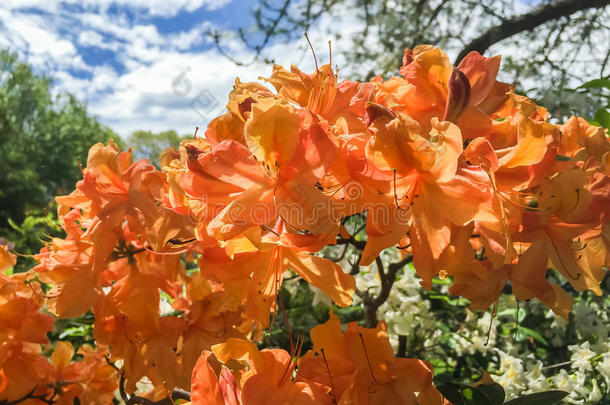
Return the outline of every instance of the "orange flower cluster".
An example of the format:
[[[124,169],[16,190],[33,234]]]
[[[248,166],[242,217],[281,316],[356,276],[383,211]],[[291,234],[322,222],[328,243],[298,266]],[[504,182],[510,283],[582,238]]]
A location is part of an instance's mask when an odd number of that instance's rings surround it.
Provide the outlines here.
[[[176,248],[172,243],[193,237],[193,227],[188,217],[168,208],[169,185],[165,175],[143,160],[133,163],[130,152],[120,152],[113,143],[107,146],[99,144],[91,148],[83,178],[71,195],[57,198],[62,223],[67,235],[65,239],[55,239],[37,255],[40,263],[34,270],[38,272],[41,280],[55,286],[48,294],[47,305],[59,317],[72,317],[81,315],[92,308],[95,317],[94,334],[97,343],[110,346],[113,359],[121,359],[129,393],[135,391],[137,382],[146,375],[155,386],[188,388],[191,372],[202,349],[232,336],[241,336],[252,327],[240,310],[240,302],[228,302],[222,285],[213,285],[199,271],[188,276],[181,258],[182,252],[191,255],[191,249]],[[161,295],[174,302],[165,315],[160,312]]]
[[[314,252],[346,232],[340,222],[349,215],[367,213],[367,240],[360,264],[369,265],[383,249],[398,245],[414,255],[415,268],[428,288],[434,275],[454,277],[453,293],[470,298],[473,308],[488,308],[508,281],[520,301],[536,297],[566,318],[572,299],[560,287],[545,280],[548,265],[560,273],[578,290],[588,289],[600,295],[599,285],[610,259],[610,144],[605,130],[573,116],[561,127],[548,122],[548,112],[525,97],[514,94],[511,86],[496,80],[501,58],[486,58],[473,51],[455,68],[441,50],[428,45],[405,51],[401,76],[384,81],[379,77],[367,82],[338,81],[329,64],[308,75],[293,66],[289,72],[277,65],[268,81],[275,87],[277,94],[258,84],[236,82],[225,113],[210,123],[205,138],[186,142],[179,160],[166,155],[171,186],[170,201],[195,218],[197,239],[225,252],[224,270],[233,263],[244,269],[243,258],[279,257],[312,284],[324,290],[340,305],[348,304],[353,284],[329,263],[324,267],[308,265],[320,274],[310,274],[286,253],[294,250]],[[264,306],[252,303],[276,292],[284,266],[270,271],[249,271],[248,293],[242,293],[249,315],[265,326],[270,299],[258,319],[254,312]],[[208,276],[224,283],[237,274],[216,268]],[[208,265],[205,251],[199,262],[203,272]],[[273,254],[269,243],[278,244]]]
[[[57,199],[65,239],[55,238],[38,255],[37,277],[54,286],[42,299],[25,284],[34,274],[3,278],[0,306],[0,334],[9,331],[0,355],[0,369],[12,391],[0,390],[0,399],[21,395],[38,386],[51,387],[48,378],[17,375],[10,356],[39,356],[34,347],[43,343],[53,319],[38,312],[43,303],[58,317],[76,317],[91,309],[95,317],[94,332],[98,345],[108,346],[113,360],[121,360],[128,393],[136,391],[136,383],[145,376],[166,395],[175,387],[190,389],[192,369],[198,364],[193,380],[194,403],[255,404],[277,399],[278,403],[369,403],[440,404],[443,400],[433,387],[431,367],[415,360],[393,358],[383,323],[370,331],[352,325],[342,334],[336,317],[311,331],[315,349],[295,362],[290,354],[275,350],[258,352],[252,342],[259,340],[279,306],[278,293],[285,271],[291,270],[326,293],[339,306],[351,306],[356,282],[339,265],[317,254],[323,247],[351,237],[342,222],[352,215],[365,215],[367,237],[360,265],[370,265],[385,248],[397,247],[413,255],[415,267],[427,289],[435,276],[454,278],[451,292],[471,299],[473,309],[484,309],[495,303],[507,282],[518,300],[537,298],[566,318],[573,300],[563,289],[547,280],[547,267],[552,267],[578,289],[601,294],[599,284],[610,261],[610,143],[604,130],[573,116],[562,126],[549,123],[547,111],[495,79],[501,60],[471,53],[455,68],[441,50],[427,45],[405,51],[399,78],[339,82],[330,65],[321,66],[312,74],[276,66],[267,81],[276,89],[237,80],[224,113],[209,124],[204,138],[196,137],[162,154],[162,172],[143,160],[133,163],[130,151],[120,152],[115,144],[93,146],[75,192]],[[69,347],[61,344],[56,364],[68,364]],[[69,368],[56,366],[55,378],[72,381],[61,372]],[[22,321],[7,320],[17,310]]]
[[[104,404],[111,403],[117,384],[118,372],[105,361],[109,351],[104,347],[99,345],[95,350],[88,346],[81,346],[78,351],[81,359],[73,362],[74,350],[69,342],[58,342],[48,360],[42,351],[42,345],[48,345],[47,333],[53,329],[54,320],[52,316],[39,312],[43,303],[42,292],[39,285],[29,281],[33,275],[29,272],[15,275],[9,277],[0,273],[0,402],[32,404],[41,404],[50,401],[57,404],[72,405],[75,397],[83,403],[94,404]],[[15,262],[14,257],[5,246],[0,244],[0,271],[13,266]]]
[[[281,349],[258,350],[255,344],[248,340],[232,339],[212,347],[212,351],[204,351],[193,372],[192,387],[192,405],[253,405],[270,403],[279,404],[313,405],[350,404],[357,405],[380,404],[442,404],[444,400],[433,384],[433,373],[429,363],[416,359],[395,358],[388,338],[386,325],[383,321],[374,329],[361,328],[353,321],[343,333],[338,317],[331,313],[329,321],[312,329],[311,336],[314,347],[296,362],[291,354]],[[231,362],[238,365],[231,369],[226,366]],[[220,369],[219,379],[214,368]]]

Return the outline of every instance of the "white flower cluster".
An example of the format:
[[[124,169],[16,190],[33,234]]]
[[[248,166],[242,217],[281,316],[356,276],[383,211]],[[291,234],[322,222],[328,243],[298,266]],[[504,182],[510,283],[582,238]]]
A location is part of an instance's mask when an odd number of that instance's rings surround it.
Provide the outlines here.
[[[424,344],[418,350],[425,350],[426,346],[430,346],[440,335],[442,331],[435,327],[436,320],[434,316],[430,311],[430,305],[429,301],[422,299],[419,293],[421,290],[419,280],[412,271],[405,271],[395,282],[387,301],[378,308],[378,318],[383,319],[387,322],[392,344],[397,346],[397,335],[403,335],[413,339],[417,334],[417,340]]]
[[[525,394],[555,389],[563,390],[571,393],[563,401],[572,404],[594,404],[600,401],[605,393],[610,391],[610,342],[608,338],[610,330],[609,314],[610,300],[601,298],[593,299],[578,298],[572,310],[571,322],[567,322],[535,300],[520,304],[519,310],[513,296],[502,296],[499,304],[500,310],[496,318],[492,320],[491,312],[477,313],[467,310],[465,318],[455,323],[455,330],[443,330],[438,326],[439,314],[431,307],[431,301],[419,284],[419,279],[412,269],[407,268],[396,281],[388,299],[379,309],[378,318],[387,321],[392,343],[397,348],[399,335],[405,336],[410,345],[407,354],[430,359],[443,355],[447,358],[482,355],[491,360],[488,370],[496,382],[503,386],[509,399]],[[378,291],[380,282],[374,265],[357,275],[357,283],[359,290]],[[436,285],[436,292],[450,300],[456,299],[447,294],[447,285]],[[528,317],[534,317],[542,322],[528,328],[519,326],[527,321]],[[548,352],[544,357],[533,349],[542,347]],[[557,360],[552,356],[548,353],[562,353]],[[385,258],[393,261],[397,258]],[[456,308],[455,312],[464,311]]]
[[[499,361],[493,373],[494,380],[503,386],[507,394],[507,398],[512,398],[522,394],[538,392],[553,389],[558,389],[571,393],[563,401],[572,404],[594,404],[601,400],[603,394],[610,386],[610,344],[607,338],[608,334],[607,305],[586,304],[583,300],[574,305],[572,322],[569,323],[554,314],[537,301],[525,303],[525,313],[535,314],[543,312],[551,323],[549,328],[537,328],[545,331],[543,335],[554,350],[565,350],[567,341],[575,339],[578,343],[566,346],[570,356],[568,360],[552,364],[544,364],[526,344],[512,343],[512,336],[506,336],[501,340],[490,340],[490,347],[493,343]],[[484,331],[479,327],[473,334],[478,337]]]

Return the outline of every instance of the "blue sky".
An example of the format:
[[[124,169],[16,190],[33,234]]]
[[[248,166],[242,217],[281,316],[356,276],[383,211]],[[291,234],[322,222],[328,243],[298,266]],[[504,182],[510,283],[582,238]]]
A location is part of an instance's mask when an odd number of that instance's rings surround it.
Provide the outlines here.
[[[52,78],[57,92],[70,92],[88,104],[90,112],[121,135],[140,129],[159,131],[173,128],[183,133],[192,133],[196,126],[204,126],[209,120],[223,111],[227,96],[237,75],[243,82],[270,74],[271,66],[261,63],[239,68],[219,54],[206,32],[216,30],[229,33],[224,42],[226,49],[239,60],[250,60],[253,53],[230,33],[241,27],[250,28],[254,20],[252,14],[256,1],[237,0],[4,0],[0,4],[0,47],[16,51],[21,59],[31,64],[36,71]],[[282,64],[295,63],[313,69],[313,62],[303,40],[298,43],[273,43],[266,51]],[[328,37],[321,31],[311,35],[325,48]]]
[[[219,53],[206,32],[217,30],[225,33],[223,44],[225,50],[238,60],[249,61],[254,54],[236,37],[235,30],[240,27],[247,29],[253,24],[253,7],[259,2],[255,0],[0,0],[0,48],[8,48],[18,53],[21,59],[31,64],[36,71],[52,78],[57,92],[69,92],[88,104],[89,111],[122,136],[139,129],[158,131],[174,129],[184,134],[193,133],[195,126],[204,127],[209,120],[223,112],[227,97],[237,77],[242,81],[253,81],[271,73],[271,66],[260,62],[247,66],[238,67]],[[342,8],[340,19],[335,15],[324,15],[309,32],[321,63],[328,61],[327,41],[333,38],[333,64],[339,64],[342,74],[349,74],[340,52],[351,47],[351,34],[362,29],[361,19],[357,18],[355,8]],[[299,34],[293,42],[275,41],[265,48],[264,55],[285,66],[296,64],[305,71],[314,71],[314,62],[306,42]],[[353,68],[368,71],[368,67],[357,66]],[[371,37],[371,46],[375,46],[375,39]]]

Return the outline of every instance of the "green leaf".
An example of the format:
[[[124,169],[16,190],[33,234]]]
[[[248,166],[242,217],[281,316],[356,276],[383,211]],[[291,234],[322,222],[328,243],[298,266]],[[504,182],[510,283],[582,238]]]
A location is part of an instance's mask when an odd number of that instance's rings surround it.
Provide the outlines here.
[[[89,326],[82,326],[78,327],[74,327],[65,329],[59,336],[59,340],[64,339],[67,337],[83,337],[88,335],[91,331],[91,327]]]
[[[180,310],[176,310],[163,314],[159,315],[162,317],[179,317],[183,315],[184,315],[184,311]]]
[[[527,314],[524,308],[519,308],[517,313],[517,308],[509,308],[501,311],[496,314],[500,317],[505,316],[512,316],[514,319],[518,314],[518,322],[522,322],[525,318]]]
[[[561,155],[556,155],[556,156],[555,160],[558,161],[570,161],[571,159],[570,157]]]
[[[502,386],[496,383],[486,385],[480,385],[473,389],[480,391],[486,395],[490,399],[494,405],[503,405],[505,397],[505,392]]]
[[[453,306],[459,306],[460,304],[460,300],[458,299],[453,299],[445,295],[431,293],[428,297],[429,299],[440,300],[441,300],[447,303],[448,305]]]
[[[501,403],[497,403],[484,392],[477,387],[475,389],[473,386],[472,391],[472,399],[471,401],[472,405],[502,405]]]
[[[14,229],[14,230],[19,231],[21,230],[20,226],[14,221],[10,218],[7,219],[9,225]]]
[[[445,398],[455,405],[465,405],[465,400],[463,396],[457,386],[450,384],[442,384],[444,385],[437,386],[437,388]]]
[[[533,330],[526,327],[520,326],[517,327],[517,332],[522,334],[528,336],[532,337],[535,340],[540,343],[548,346],[548,342],[537,332]]]
[[[595,120],[596,121],[601,125],[599,126],[606,128],[610,128],[610,112],[607,110],[602,108],[602,109],[597,110],[594,116]]]
[[[447,278],[442,280],[437,278],[433,278],[435,279],[432,279],[432,284],[443,285],[450,285],[453,283]]]
[[[568,395],[568,392],[556,390],[549,391],[543,392],[526,395],[512,400],[505,403],[505,405],[552,405],[558,402],[562,399]]]
[[[583,84],[576,88],[581,88],[585,89],[590,88],[610,88],[610,79],[600,78],[598,79],[594,79]]]

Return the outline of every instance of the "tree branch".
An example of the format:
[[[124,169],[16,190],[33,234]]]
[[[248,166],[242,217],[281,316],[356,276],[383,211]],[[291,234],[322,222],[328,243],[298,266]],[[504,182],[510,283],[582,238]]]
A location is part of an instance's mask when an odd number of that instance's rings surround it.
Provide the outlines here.
[[[477,51],[482,54],[492,45],[521,32],[533,29],[549,21],[570,15],[578,11],[594,8],[603,8],[610,4],[610,0],[559,0],[553,4],[547,5],[542,5],[525,14],[518,16],[506,21],[499,25],[491,28],[465,46],[459,54],[455,63],[458,64],[466,55],[472,51]]]
[[[277,12],[277,16],[274,18],[269,20],[268,25],[264,20],[265,16],[260,15],[261,20],[257,23],[264,33],[264,37],[262,41],[259,45],[253,45],[248,42],[247,37],[243,30],[241,27],[238,31],[240,38],[247,47],[254,50],[255,54],[249,62],[245,63],[234,58],[224,50],[220,43],[220,33],[215,31],[210,34],[214,41],[217,50],[226,57],[238,66],[247,66],[252,64],[258,60],[262,52],[276,32],[276,31],[281,21],[288,15],[288,8],[292,0],[285,0],[281,8],[267,8]]]
[[[405,335],[399,335],[398,338],[398,347],[396,357],[402,357],[402,358],[406,357],[407,347],[407,336]]]
[[[15,405],[20,403],[30,398],[33,398],[33,395],[36,390],[37,387],[34,387],[30,392],[26,394],[22,397],[13,401],[3,400],[0,401],[0,405]]]
[[[376,263],[381,282],[381,287],[377,295],[373,297],[367,291],[360,294],[356,293],[362,298],[365,314],[365,323],[366,327],[373,328],[377,325],[377,311],[380,306],[387,301],[395,281],[397,273],[406,265],[411,262],[413,258],[412,255],[408,255],[400,261],[391,263],[390,263],[385,270],[382,261],[378,256],[376,259]]]
[[[171,405],[175,404],[175,400],[182,399],[189,401],[191,400],[190,393],[184,390],[176,388],[171,392],[169,396],[163,399],[157,401],[153,401],[149,399],[140,396],[134,395],[129,396],[125,390],[125,377],[123,372],[120,376],[119,387],[119,392],[121,397],[126,405]]]
[[[191,397],[189,392],[179,389],[174,389],[171,393],[171,398],[169,397],[162,399],[158,401],[153,401],[143,397],[136,396],[132,396],[127,403],[129,405],[174,405],[176,400],[181,399],[188,401],[190,401]]]

